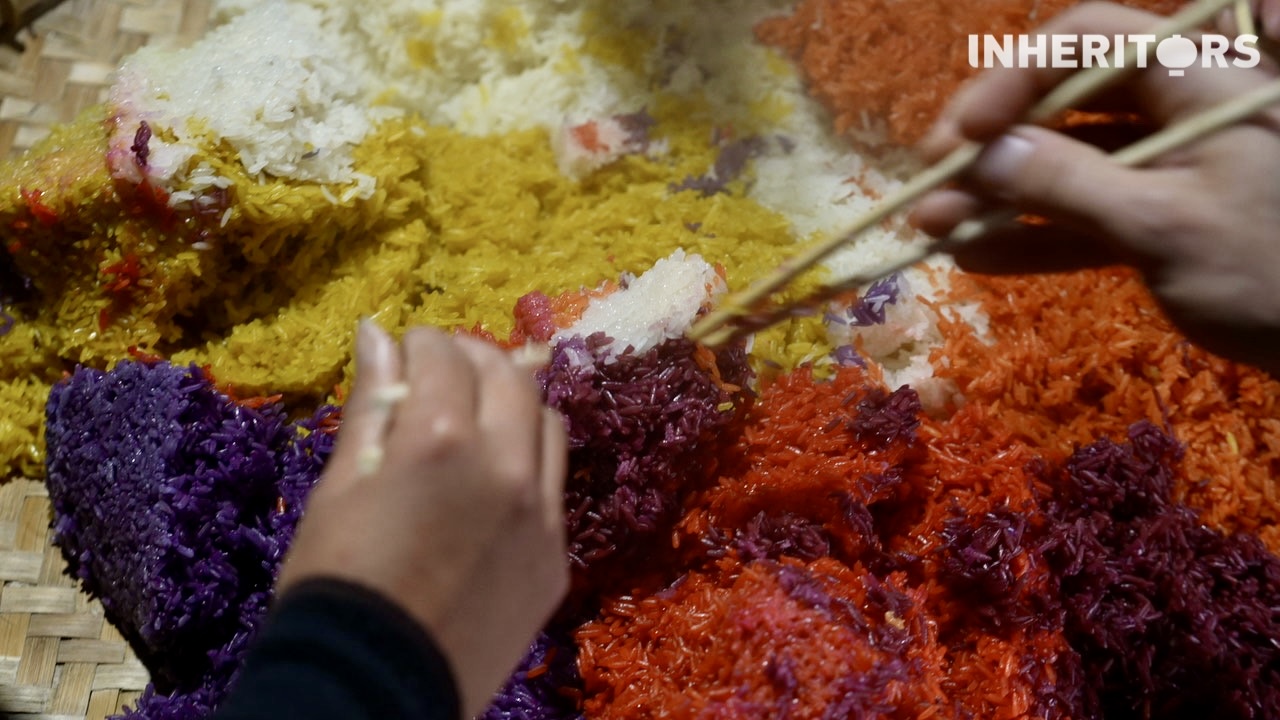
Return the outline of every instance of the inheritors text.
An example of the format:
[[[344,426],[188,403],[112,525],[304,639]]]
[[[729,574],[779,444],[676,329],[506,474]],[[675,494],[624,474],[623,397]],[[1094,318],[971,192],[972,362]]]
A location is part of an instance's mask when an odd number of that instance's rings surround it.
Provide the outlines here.
[[[1214,34],[1199,35],[1196,39],[1175,35],[1159,40],[1155,35],[1054,34],[1012,35],[971,34],[968,38],[968,61],[972,68],[1054,68],[1075,69],[1097,67],[1147,67],[1151,64],[1168,69],[1170,76],[1182,76],[1187,68],[1195,66],[1206,68],[1251,68],[1257,66],[1261,56],[1257,46],[1258,36],[1246,34],[1233,37]]]

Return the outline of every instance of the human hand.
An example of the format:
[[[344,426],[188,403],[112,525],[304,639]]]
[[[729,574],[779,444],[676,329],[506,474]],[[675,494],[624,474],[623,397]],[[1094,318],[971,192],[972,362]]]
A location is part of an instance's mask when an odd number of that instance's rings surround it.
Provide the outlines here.
[[[1273,40],[1280,40],[1280,0],[1248,0],[1249,10],[1253,20],[1255,32],[1261,36]],[[1216,24],[1219,31],[1224,34],[1230,36],[1241,34],[1238,25],[1236,8],[1232,7],[1222,11]]]
[[[557,606],[569,587],[562,485],[567,460],[565,433],[559,416],[541,405],[532,379],[494,346],[468,337],[452,338],[431,328],[408,330],[400,346],[369,321],[357,332],[357,379],[344,410],[343,429],[321,480],[314,489],[277,586],[280,593],[308,578],[334,577],[371,588],[401,606],[430,632],[453,669],[467,718],[481,712]],[[407,385],[407,394],[397,405],[389,400]],[[371,454],[380,467],[370,473],[370,448],[384,448]]]
[[[1051,219],[1050,226],[1012,226],[993,232],[956,252],[957,263],[967,270],[990,273],[1050,272],[1125,262],[1139,269],[1173,321],[1193,340],[1213,351],[1275,371],[1280,370],[1280,221],[1280,110],[1275,108],[1165,156],[1143,168],[1125,168],[1113,162],[1099,149],[1043,128],[1016,124],[1028,108],[1072,71],[1034,68],[990,70],[975,78],[959,92],[920,148],[928,160],[937,160],[965,140],[994,141],[957,188],[934,192],[919,201],[911,219],[924,230],[940,237],[987,206],[1004,205]],[[1135,109],[1160,126],[1169,124],[1269,82],[1274,72],[1260,68],[1190,68],[1179,78],[1157,68],[1139,72],[1101,101],[1109,109]],[[1148,32],[1160,19],[1148,13],[1105,3],[1089,3],[1067,10],[1040,29],[1045,33],[1138,34]],[[1275,15],[1274,0],[1263,0],[1264,5]]]

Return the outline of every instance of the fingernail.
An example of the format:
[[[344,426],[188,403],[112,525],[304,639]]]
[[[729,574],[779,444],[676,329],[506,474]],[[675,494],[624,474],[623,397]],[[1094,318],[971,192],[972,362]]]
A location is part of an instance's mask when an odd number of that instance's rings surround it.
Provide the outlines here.
[[[975,214],[981,206],[982,202],[976,194],[951,187],[933,191],[920,199],[908,215],[908,222],[914,227],[928,233],[937,234],[948,231],[954,224]]]
[[[917,146],[917,150],[926,158],[940,158],[953,143],[957,134],[952,125],[946,118],[940,118],[931,128]]]
[[[975,180],[993,190],[998,197],[1010,194],[1009,186],[1015,181],[1023,166],[1032,153],[1034,146],[1032,142],[1018,135],[1006,134],[988,145],[976,163],[971,174]]]

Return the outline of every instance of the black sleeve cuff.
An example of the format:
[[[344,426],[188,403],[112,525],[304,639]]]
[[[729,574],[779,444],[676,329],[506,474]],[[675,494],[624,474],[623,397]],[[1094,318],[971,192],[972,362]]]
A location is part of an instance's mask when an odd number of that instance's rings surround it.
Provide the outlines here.
[[[249,656],[235,688],[214,719],[219,720],[328,720],[391,720],[397,718],[432,720],[457,720],[461,713],[457,689],[447,662],[427,632],[402,609],[371,590],[341,580],[325,579],[302,582],[280,597]]]

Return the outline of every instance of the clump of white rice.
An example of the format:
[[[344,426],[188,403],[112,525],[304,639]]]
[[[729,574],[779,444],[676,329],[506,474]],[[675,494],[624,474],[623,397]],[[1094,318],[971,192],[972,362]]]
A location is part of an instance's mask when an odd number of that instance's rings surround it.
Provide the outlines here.
[[[341,38],[340,57],[361,81],[366,100],[417,112],[429,123],[452,127],[469,134],[482,135],[539,127],[554,128],[569,116],[594,117],[625,112],[629,95],[644,88],[641,78],[623,79],[583,51],[587,39],[580,30],[593,3],[586,0],[318,0],[292,0],[321,14],[323,28],[332,36]],[[252,12],[260,0],[218,0],[217,11],[224,18]]]
[[[723,279],[714,267],[697,254],[686,254],[681,248],[667,257],[659,260],[647,271],[637,278],[624,278],[625,287],[606,296],[592,299],[582,316],[575,324],[558,332],[553,338],[553,344],[570,337],[586,337],[601,331],[611,338],[611,342],[600,350],[607,361],[630,348],[636,355],[646,352],[664,341],[682,336],[691,326],[699,311],[715,301],[726,289]]]
[[[660,95],[705,101],[710,118],[748,133],[763,131],[777,119],[760,120],[759,107],[787,108],[792,93],[803,99],[803,87],[787,63],[754,41],[751,28],[760,19],[790,11],[792,0],[698,3],[681,0],[349,0],[289,0],[320,13],[323,30],[338,39],[343,64],[362,80],[366,99],[421,114],[428,123],[449,126],[467,134],[484,135],[538,127],[553,130],[570,121],[614,116],[653,106]],[[641,49],[636,66],[628,68],[597,52],[601,45],[622,45]],[[231,18],[254,11],[261,0],[215,0],[218,17]]]
[[[109,95],[116,127],[111,144],[111,163],[116,175],[139,181],[142,176],[169,188],[188,178],[210,175],[191,166],[205,142],[225,141],[235,148],[247,172],[336,185],[351,185],[355,194],[366,196],[373,191],[373,179],[353,172],[352,151],[387,111],[370,111],[364,98],[364,82],[345,64],[342,38],[322,29],[323,14],[310,7],[282,0],[264,0],[210,33],[192,47],[178,52],[144,48],[124,62]],[[153,133],[145,168],[136,163],[131,149],[141,122],[146,122]]]

